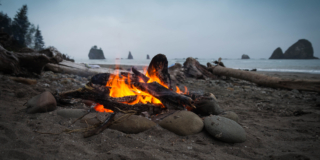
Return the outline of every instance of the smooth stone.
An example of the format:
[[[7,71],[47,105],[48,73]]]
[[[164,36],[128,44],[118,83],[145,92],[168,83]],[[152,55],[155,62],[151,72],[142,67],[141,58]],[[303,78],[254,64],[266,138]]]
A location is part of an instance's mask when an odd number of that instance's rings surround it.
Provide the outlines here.
[[[235,112],[231,111],[226,111],[222,113],[218,116],[220,116],[236,121],[238,123],[239,122],[239,118],[237,114]]]
[[[204,119],[204,125],[209,134],[218,139],[225,142],[234,143],[241,143],[246,141],[246,133],[244,129],[236,122],[227,118],[219,116],[213,115],[214,116],[209,116]]]
[[[152,127],[153,127],[157,124],[152,121],[144,117],[139,116],[135,115],[128,116],[123,114],[116,114],[115,118],[113,119],[115,120],[113,124],[108,128],[113,129],[130,134],[134,134],[142,132],[151,128]]]
[[[103,123],[106,118],[111,114],[109,113],[103,112],[100,112],[96,113],[90,113],[83,117],[80,121],[82,123],[86,123],[92,125]]]
[[[56,109],[57,103],[55,99],[51,93],[47,91],[46,91],[30,99],[27,103],[27,113],[34,113],[47,112],[52,111]]]
[[[218,104],[216,98],[212,93],[207,93],[209,94],[205,94],[202,99],[195,103],[195,105],[200,112],[202,112],[202,114],[208,115],[212,114],[213,115],[218,115],[222,113],[223,111]]]
[[[185,136],[186,135],[190,135],[195,134],[199,132],[203,129],[203,125],[204,127],[203,121],[199,116],[192,112],[188,111],[178,111],[163,119],[159,124],[162,127],[176,134]]]
[[[66,118],[78,118],[82,116],[87,113],[87,110],[83,109],[60,109],[62,110],[58,110],[57,113],[59,115]]]

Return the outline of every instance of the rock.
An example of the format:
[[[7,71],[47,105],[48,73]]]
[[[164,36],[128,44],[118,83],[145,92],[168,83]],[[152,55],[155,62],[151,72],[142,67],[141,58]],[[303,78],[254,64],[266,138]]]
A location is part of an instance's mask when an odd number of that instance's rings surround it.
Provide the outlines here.
[[[163,119],[159,124],[162,127],[166,129],[179,135],[184,135],[182,136],[196,134],[202,130],[204,125],[202,120],[199,116],[192,112],[186,111],[178,111]]]
[[[273,53],[269,59],[319,59],[313,55],[314,53],[312,45],[308,40],[304,39],[300,39],[286,50],[284,54],[283,54],[281,49],[279,48],[276,49]]]
[[[129,52],[128,59],[133,59],[133,57],[130,51]]]
[[[25,97],[26,93],[23,91],[18,91],[16,94],[17,99],[18,98],[22,98]]]
[[[275,50],[274,51],[269,59],[282,59],[283,57],[283,52],[281,48],[279,47]]]
[[[241,58],[242,59],[250,59],[250,57],[248,56],[249,55],[243,54]]]
[[[125,133],[134,134],[142,132],[149,129],[157,124],[154,122],[144,117],[139,116],[135,115],[132,115],[127,118],[121,116],[126,116],[123,114],[116,114],[115,119],[116,122],[108,128],[118,130]]]
[[[103,52],[101,48],[99,50],[96,45],[94,46],[90,49],[88,57],[90,58],[88,59],[105,59],[104,53]]]
[[[210,114],[214,115],[218,115],[222,113],[223,111],[218,104],[215,96],[211,93],[205,93],[199,100],[195,102],[195,107],[196,105],[198,112],[199,110],[201,114],[206,115],[210,115]]]
[[[304,39],[300,39],[286,50],[284,54],[284,58],[287,59],[319,59],[313,56],[314,53],[312,45],[308,40]]]
[[[226,111],[222,113],[218,116],[221,116],[232,120],[238,123],[239,122],[239,118],[237,114],[235,112],[231,111]]]
[[[299,94],[300,93],[297,89],[294,89],[290,91],[295,94]]]
[[[66,118],[78,118],[82,116],[87,113],[87,110],[83,109],[60,109],[62,110],[58,110],[57,113],[59,115]]]
[[[32,113],[47,112],[55,110],[56,108],[57,103],[55,99],[51,93],[47,91],[46,91],[30,99],[27,103],[27,113]]]
[[[149,55],[147,53],[147,59],[150,59]]]
[[[250,71],[257,71],[256,67],[255,69],[251,69]]]
[[[204,124],[205,128],[209,133],[209,134],[218,139],[225,142],[234,143],[238,143],[245,142],[246,140],[246,133],[244,129],[236,122],[227,118],[219,116],[217,116],[213,115],[215,116],[210,116],[205,118],[204,120]]]
[[[99,112],[95,113],[90,113],[83,117],[80,121],[82,123],[87,123],[91,125],[95,125],[98,124],[103,123],[106,118],[110,115],[110,113],[102,112]]]

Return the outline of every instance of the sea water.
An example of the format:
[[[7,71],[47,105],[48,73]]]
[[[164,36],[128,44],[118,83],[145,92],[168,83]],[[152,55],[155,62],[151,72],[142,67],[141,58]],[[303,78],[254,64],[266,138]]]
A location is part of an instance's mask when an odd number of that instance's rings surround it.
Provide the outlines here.
[[[246,60],[238,59],[222,59],[222,61],[226,67],[230,68],[239,69],[257,69],[257,71],[283,72],[296,72],[305,73],[320,74],[320,60],[316,59],[306,60],[285,60],[281,59],[281,60],[258,59],[250,59]],[[99,60],[79,59],[75,59],[76,63],[99,64],[118,64],[122,65],[143,66],[148,66],[151,60],[143,59],[135,59],[131,60],[127,59],[117,59],[119,60],[111,59]],[[185,61],[185,59],[179,59],[168,59],[168,65],[171,66],[177,63],[183,64]],[[206,66],[207,62],[214,63],[212,62],[218,59],[204,59],[198,58],[198,62]]]

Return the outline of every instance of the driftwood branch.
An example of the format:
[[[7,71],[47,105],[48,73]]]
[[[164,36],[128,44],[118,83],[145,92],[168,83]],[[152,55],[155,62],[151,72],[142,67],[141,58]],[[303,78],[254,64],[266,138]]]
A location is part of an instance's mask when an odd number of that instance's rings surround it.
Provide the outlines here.
[[[227,68],[219,66],[215,66],[208,69],[212,72],[212,73],[216,75],[232,77],[249,81],[255,83],[259,85],[275,88],[295,89],[299,90],[320,92],[320,81],[318,80],[294,80],[284,79],[276,77],[272,77],[252,72],[248,72],[229,68]]]
[[[208,71],[206,66],[200,64],[196,59],[189,57],[184,63],[184,69],[185,73],[187,76],[196,78],[201,79],[206,79],[208,78],[213,79],[217,79],[217,77]]]

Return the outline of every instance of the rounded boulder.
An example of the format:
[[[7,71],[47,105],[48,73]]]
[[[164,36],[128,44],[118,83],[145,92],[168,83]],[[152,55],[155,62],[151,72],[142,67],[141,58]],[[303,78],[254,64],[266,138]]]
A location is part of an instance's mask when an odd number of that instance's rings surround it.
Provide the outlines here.
[[[113,129],[126,133],[133,134],[134,134],[142,132],[149,129],[157,124],[154,122],[144,117],[133,115],[129,116],[121,114],[117,114],[115,117],[115,120],[113,124],[108,128]]]
[[[204,127],[203,121],[199,116],[192,112],[188,111],[178,111],[163,119],[159,124],[162,127],[176,134],[185,136],[186,135],[190,135],[195,134],[199,132],[203,129],[203,125]]]
[[[204,124],[205,128],[209,133],[209,134],[218,139],[225,142],[234,143],[241,143],[246,141],[246,133],[244,129],[236,122],[230,119],[223,117],[213,115],[215,116],[209,116],[204,119]]]

